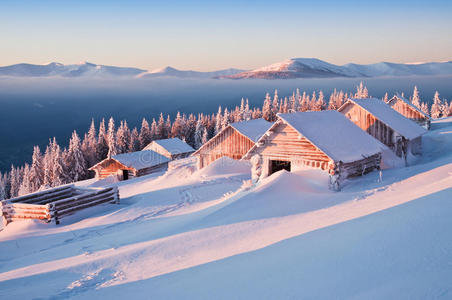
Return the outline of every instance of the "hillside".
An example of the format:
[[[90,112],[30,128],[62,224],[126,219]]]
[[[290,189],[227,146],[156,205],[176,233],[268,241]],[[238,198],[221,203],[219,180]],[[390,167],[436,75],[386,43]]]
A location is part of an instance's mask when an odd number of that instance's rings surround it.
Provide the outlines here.
[[[452,242],[450,235],[452,207],[452,118],[435,121],[423,140],[424,154],[420,160],[406,168],[384,170],[382,183],[378,181],[378,174],[374,172],[362,177],[349,180],[340,193],[327,190],[326,175],[316,170],[305,170],[292,173],[279,171],[255,186],[250,185],[249,163],[222,159],[195,173],[191,159],[175,162],[173,169],[163,174],[155,174],[120,183],[121,204],[103,206],[89,209],[63,220],[60,226],[29,221],[11,223],[0,234],[0,299],[60,299],[64,298],[97,299],[129,298],[138,299],[193,299],[306,298],[311,299],[342,298],[385,298],[409,299],[418,298],[451,298],[451,265]],[[93,181],[78,183],[89,186]]]

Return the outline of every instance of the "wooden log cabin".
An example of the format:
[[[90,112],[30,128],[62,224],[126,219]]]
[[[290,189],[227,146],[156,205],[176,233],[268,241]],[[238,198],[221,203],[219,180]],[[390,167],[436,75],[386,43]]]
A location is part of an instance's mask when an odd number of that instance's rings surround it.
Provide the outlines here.
[[[394,151],[397,156],[406,159],[408,154],[418,155],[422,153],[422,135],[427,131],[414,122],[406,118],[381,100],[374,98],[368,98],[366,99],[348,99],[338,110],[359,127],[380,141]]]
[[[244,157],[248,159],[256,156],[262,167],[262,178],[282,169],[290,171],[307,168],[316,168],[327,171],[331,175],[338,179],[361,175],[379,168],[381,159],[381,151],[387,147],[360,129],[337,111],[318,111],[314,112],[301,112],[285,114],[278,114],[278,119],[267,132],[263,135]]]
[[[428,130],[430,129],[431,120],[430,116],[426,114],[421,110],[414,105],[407,99],[400,95],[396,95],[390,99],[387,103],[390,106],[405,117],[415,122],[421,126]]]
[[[91,171],[95,171],[97,179],[102,179],[111,176],[116,176],[120,180],[125,180],[167,169],[169,158],[150,150],[144,150],[135,152],[119,154],[103,160],[90,168]]]
[[[170,159],[171,160],[184,158],[189,156],[196,151],[185,142],[177,138],[170,138],[168,139],[154,140],[142,150],[151,150],[156,152]]]
[[[256,141],[270,128],[271,123],[263,119],[256,119],[252,120],[234,123],[230,124],[197,150],[193,155],[197,156],[199,169],[203,168],[219,158],[226,156],[238,160],[242,158],[245,153],[247,153],[250,148],[254,146]]]

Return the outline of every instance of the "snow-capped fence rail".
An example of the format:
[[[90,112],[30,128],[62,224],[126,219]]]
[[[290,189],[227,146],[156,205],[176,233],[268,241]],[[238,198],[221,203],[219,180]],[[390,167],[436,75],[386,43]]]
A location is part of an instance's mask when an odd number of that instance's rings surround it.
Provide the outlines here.
[[[28,219],[36,219],[45,220],[50,223],[53,219],[58,225],[60,219],[77,211],[104,203],[119,203],[119,195],[117,187],[99,188],[80,188],[73,185],[67,185],[30,194],[6,200],[0,201],[0,210],[2,213],[4,226],[13,221]]]

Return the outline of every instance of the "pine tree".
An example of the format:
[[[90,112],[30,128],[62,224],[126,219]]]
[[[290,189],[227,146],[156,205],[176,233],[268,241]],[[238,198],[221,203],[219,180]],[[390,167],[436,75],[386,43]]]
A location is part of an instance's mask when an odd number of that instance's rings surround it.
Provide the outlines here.
[[[434,95],[433,102],[432,107],[431,105],[431,110],[430,114],[432,118],[436,119],[440,117],[441,113],[442,102],[440,100],[438,91],[436,91]]]
[[[246,99],[245,109],[244,113],[243,120],[247,121],[251,119],[251,113],[248,101],[248,99]]]
[[[204,127],[202,138],[201,143],[203,145],[209,140],[208,136],[208,132],[206,127]]]
[[[411,100],[412,104],[416,107],[420,109],[421,107],[420,99],[419,94],[417,87],[418,86],[414,86],[413,94]]]
[[[229,113],[227,108],[225,108],[223,118],[221,122],[221,130],[225,129],[229,124],[230,123],[229,120]]]
[[[81,150],[81,146],[80,139],[75,129],[70,140],[69,146],[66,157],[66,165],[68,168],[68,174],[71,181],[77,181],[85,179],[86,169],[86,163],[84,159],[83,154]],[[109,132],[114,129],[114,122],[109,121],[113,124],[109,126]],[[112,138],[112,135],[109,134],[109,138]],[[110,146],[115,147],[114,144]]]
[[[52,186],[52,182],[53,180],[52,175],[53,162],[51,144],[51,140],[48,146],[47,146],[42,160],[43,170],[43,185],[47,187]]]
[[[132,130],[130,137],[128,152],[132,152],[139,151],[140,149],[140,143],[138,131],[136,127]]]
[[[268,121],[272,121],[273,119],[273,112],[271,100],[269,93],[266,93],[265,99],[264,102],[262,109],[262,115],[264,119]]]
[[[319,94],[316,107],[318,111],[325,110],[326,108],[326,104],[324,100],[324,96],[323,91],[319,91]]]
[[[19,191],[20,185],[20,176],[19,172],[21,171],[17,170],[12,164],[9,178],[10,176],[10,197],[12,198],[17,196]]]
[[[183,128],[183,124],[180,112],[178,112],[174,121],[172,125],[171,132],[171,136],[173,137],[177,137],[181,138],[182,136]]]
[[[29,172],[30,174],[30,168],[28,164],[29,163],[25,163],[23,171],[22,179],[18,192],[18,196],[22,196],[31,193],[31,187]]]
[[[35,146],[34,149],[32,159],[32,164],[29,170],[29,192],[33,192],[38,190],[41,186],[43,183],[43,172],[42,157],[41,152],[39,146]]]
[[[126,121],[121,121],[120,126],[117,131],[116,137],[116,141],[118,153],[116,154],[125,153],[128,151],[130,139],[130,134],[131,134]]]
[[[388,98],[388,93],[386,92],[382,100],[383,100],[384,103],[388,103],[389,99]]]
[[[428,104],[424,102],[422,102],[421,105],[421,111],[427,115],[430,115],[429,111]]]
[[[111,156],[118,154],[118,149],[117,145],[116,140],[115,123],[113,117],[110,117],[108,127],[107,136],[107,140],[109,148],[109,152]]]
[[[151,124],[151,131],[150,133],[151,137],[151,141],[154,140],[158,139],[158,128],[157,123],[154,117]]]
[[[63,157],[62,154],[61,149],[57,142],[55,138],[53,138],[52,144],[51,149],[52,147],[52,158],[53,162],[52,167],[52,186],[58,186],[67,182],[69,177],[65,174]]]
[[[221,129],[222,119],[222,109],[220,105],[216,116],[215,130],[214,135],[216,135],[220,132],[222,128]]]
[[[170,137],[172,125],[171,123],[171,119],[169,115],[168,114],[166,119],[165,126],[165,130],[164,134],[165,133],[163,137],[165,139]]]
[[[0,173],[0,200],[3,200],[7,198],[6,193],[6,176],[3,176],[1,172]]]
[[[202,146],[203,142],[202,142],[204,130],[205,129],[202,124],[202,122],[200,118],[198,118],[196,125],[194,137],[194,147],[195,149],[199,149]]]
[[[108,149],[109,149],[108,142],[107,134],[105,125],[105,121],[103,118],[102,120],[99,127],[99,132],[96,149],[96,161],[100,161],[106,158],[107,157]]]
[[[88,166],[92,166],[98,162],[99,161],[97,155],[97,147],[98,139],[95,126],[94,120],[93,118],[88,132],[87,135],[84,140],[83,151]],[[86,138],[86,143],[85,141]]]
[[[141,126],[141,128],[139,136],[140,145],[140,149],[142,149],[148,145],[151,141],[151,133],[148,121],[144,118],[143,118]],[[163,126],[164,128],[164,123],[163,123],[162,124],[162,131],[159,133],[161,133],[164,131]],[[162,113],[161,115],[162,123],[163,121],[163,117]]]
[[[271,121],[274,121],[279,110],[279,100],[278,93],[277,89],[275,89],[274,94],[274,96],[272,104],[272,116]]]

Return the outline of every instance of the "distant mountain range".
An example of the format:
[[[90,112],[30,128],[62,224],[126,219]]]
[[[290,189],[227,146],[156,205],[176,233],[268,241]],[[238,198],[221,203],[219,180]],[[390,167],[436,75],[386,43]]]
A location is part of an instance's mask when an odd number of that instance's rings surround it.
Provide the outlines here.
[[[411,64],[401,64],[384,62],[373,64],[364,65],[356,64],[348,64],[340,66],[328,63],[319,59],[311,58],[293,58],[261,68],[223,77],[228,78],[237,79],[250,78],[273,79],[308,78],[350,77],[369,77],[392,76],[430,75],[437,75],[452,74],[452,61],[436,63],[438,62]]]
[[[142,69],[99,65],[87,62],[78,64],[66,65],[54,62],[46,65],[37,65],[24,63],[0,67],[0,76],[17,77],[84,77],[107,78],[147,78],[166,77],[189,78],[215,78],[238,79],[256,78],[261,79],[282,79],[305,78],[358,77],[403,76],[452,75],[452,61],[409,64],[403,64],[384,62],[373,64],[363,65],[350,63],[342,66],[331,64],[315,58],[293,58],[264,67],[249,71],[237,69],[228,69],[209,72],[186,70],[180,70],[170,67],[148,71]]]

